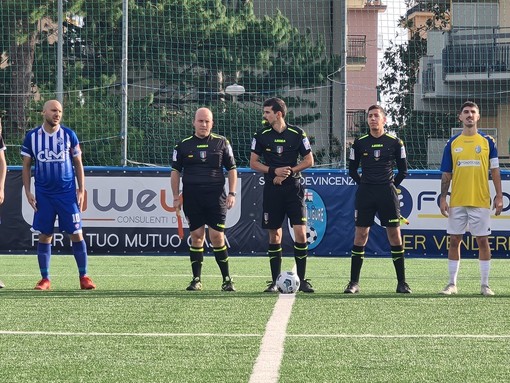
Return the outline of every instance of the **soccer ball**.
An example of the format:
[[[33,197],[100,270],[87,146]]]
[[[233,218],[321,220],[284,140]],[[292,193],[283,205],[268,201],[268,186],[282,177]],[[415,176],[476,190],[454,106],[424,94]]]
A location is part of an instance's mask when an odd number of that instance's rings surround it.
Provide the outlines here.
[[[317,239],[318,236],[317,233],[316,229],[313,227],[307,227],[307,231],[306,235],[307,237],[307,241],[308,245],[310,245],[314,243]]]
[[[295,293],[298,291],[300,284],[300,280],[298,276],[294,273],[290,271],[284,271],[279,274],[276,281],[276,285],[280,293],[289,294]]]

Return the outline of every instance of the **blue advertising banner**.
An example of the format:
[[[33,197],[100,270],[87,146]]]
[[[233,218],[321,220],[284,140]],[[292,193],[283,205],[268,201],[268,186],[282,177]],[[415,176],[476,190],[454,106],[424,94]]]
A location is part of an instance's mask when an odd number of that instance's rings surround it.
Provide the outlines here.
[[[98,168],[86,168],[86,202],[83,213],[84,234],[90,254],[187,254],[189,246],[189,232],[185,221],[185,237],[182,241],[177,234],[177,222],[170,189],[169,168]],[[354,235],[354,200],[357,187],[344,170],[320,170],[305,171],[303,181],[308,218],[307,233],[310,255],[321,256],[349,256]],[[445,233],[446,219],[439,212],[440,173],[436,171],[415,171],[399,186],[399,196],[402,215],[409,219],[409,224],[402,227],[404,246],[407,256],[434,257],[446,256],[449,238]],[[226,225],[226,240],[231,255],[265,255],[267,250],[267,233],[261,228],[263,176],[248,169],[240,169],[236,204],[228,213]],[[6,201],[0,208],[0,251],[6,253],[35,253],[38,236],[30,231],[33,212],[26,199],[22,184],[20,168],[9,168],[6,184]],[[499,217],[492,216],[492,234],[489,239],[494,257],[508,257],[510,253],[510,173],[503,173],[504,206],[503,213]],[[389,247],[385,230],[377,221],[372,228],[366,250],[367,255],[389,256]],[[54,252],[70,253],[69,239],[63,234],[56,232],[54,238]],[[477,256],[477,248],[475,239],[466,234],[462,250],[463,256]],[[283,245],[284,253],[292,255],[293,241],[287,222],[284,226]]]

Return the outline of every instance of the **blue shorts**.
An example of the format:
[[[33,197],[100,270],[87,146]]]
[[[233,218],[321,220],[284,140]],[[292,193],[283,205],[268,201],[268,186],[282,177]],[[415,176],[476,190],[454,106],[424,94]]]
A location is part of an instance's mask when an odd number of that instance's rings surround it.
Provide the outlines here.
[[[81,214],[78,206],[76,193],[73,189],[70,193],[50,195],[36,192],[37,210],[35,213],[32,227],[32,231],[51,236],[54,232],[55,221],[58,215],[59,229],[61,232],[65,232],[69,234],[76,234],[82,232]]]

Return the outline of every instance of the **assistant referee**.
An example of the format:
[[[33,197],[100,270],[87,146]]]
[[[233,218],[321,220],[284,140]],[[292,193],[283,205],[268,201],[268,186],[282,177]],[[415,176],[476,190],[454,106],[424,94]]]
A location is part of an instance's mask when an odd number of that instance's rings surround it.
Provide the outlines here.
[[[230,143],[225,137],[211,133],[213,126],[213,114],[208,108],[200,108],[196,111],[193,123],[195,131],[193,135],[184,139],[176,145],[173,153],[171,177],[171,188],[173,195],[173,206],[177,209],[181,210],[181,199],[179,195],[180,178],[182,173],[182,207],[189,225],[191,240],[191,245],[189,251],[193,277],[187,289],[191,291],[202,290],[201,274],[203,259],[205,235],[205,224],[209,229],[209,238],[213,246],[213,252],[223,278],[221,289],[225,291],[235,291],[234,285],[229,273],[228,252],[225,242],[224,232],[227,210],[234,206],[236,194],[237,176],[236,164]],[[228,173],[228,195],[225,190],[225,181],[224,168]]]
[[[265,101],[263,105],[265,127],[255,134],[252,141],[250,161],[250,166],[253,170],[264,173],[264,178],[262,227],[268,230],[269,238],[268,252],[272,278],[264,292],[277,293],[276,280],[281,271],[282,251],[282,225],[286,214],[294,230],[294,251],[297,273],[300,280],[300,291],[310,293],[314,292],[309,280],[305,279],[308,250],[306,234],[306,208],[304,200],[304,190],[301,184],[301,171],[314,165],[314,161],[311,146],[304,130],[285,121],[287,109],[285,102],[278,98],[272,98]]]
[[[385,111],[380,105],[373,105],[368,108],[368,124],[370,129],[369,133],[358,138],[354,142],[350,151],[349,174],[358,185],[355,201],[355,236],[351,254],[351,267],[350,280],[343,293],[359,293],[359,278],[370,228],[374,223],[375,214],[379,216],[381,226],[385,227],[391,248],[391,254],[398,281],[396,291],[398,293],[412,293],[405,277],[404,252],[400,229],[400,213],[399,202],[396,188],[404,179],[408,173],[405,147],[402,140],[386,132],[385,125],[387,120]],[[394,176],[395,164],[398,171]],[[358,169],[361,163],[361,176]]]

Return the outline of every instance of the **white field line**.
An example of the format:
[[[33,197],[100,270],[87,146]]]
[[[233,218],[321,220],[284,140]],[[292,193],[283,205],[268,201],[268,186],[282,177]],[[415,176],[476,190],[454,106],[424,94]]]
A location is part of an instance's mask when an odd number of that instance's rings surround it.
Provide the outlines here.
[[[22,331],[0,330],[0,335],[9,336],[63,336],[76,337],[80,336],[85,337],[172,337],[200,337],[235,338],[262,337],[262,334],[239,333],[241,334],[223,333],[129,333],[85,332],[66,332],[44,331]],[[328,338],[359,339],[456,339],[510,339],[510,334],[503,334],[499,335],[495,334],[397,334],[393,335],[363,334],[287,334],[286,337],[293,338]]]
[[[73,336],[98,337],[216,337],[220,338],[229,337],[261,337],[261,334],[230,334],[208,333],[118,333],[84,332],[61,332],[39,331],[12,331],[0,330],[0,335],[17,335],[40,336],[68,336],[75,337]]]
[[[495,334],[396,334],[392,335],[386,334],[387,335],[373,334],[294,334],[292,335],[287,335],[288,337],[305,338],[335,338],[358,339],[440,339],[444,338],[465,339],[510,339],[510,334],[503,334],[499,335]]]
[[[147,274],[98,274],[94,273],[91,277],[108,277],[123,278],[127,277],[138,278],[147,278],[149,275]],[[2,278],[15,277],[19,278],[22,277],[34,277],[35,279],[40,278],[40,275],[35,273],[23,274],[14,274],[2,273]],[[190,276],[189,272],[188,274],[150,274],[150,278],[155,277],[175,278],[184,277],[189,278]],[[240,275],[232,274],[233,279],[241,279],[260,278],[267,279],[267,275]],[[76,272],[71,272],[67,273],[51,273],[50,278],[56,278],[72,276],[76,276]],[[218,278],[218,274],[202,274],[202,278]]]
[[[250,378],[249,383],[274,383],[278,382],[280,365],[282,360],[287,327],[291,314],[293,305],[295,301],[295,294],[280,294],[273,310],[273,312],[267,324],[265,333],[262,340],[259,354],[255,362]]]

